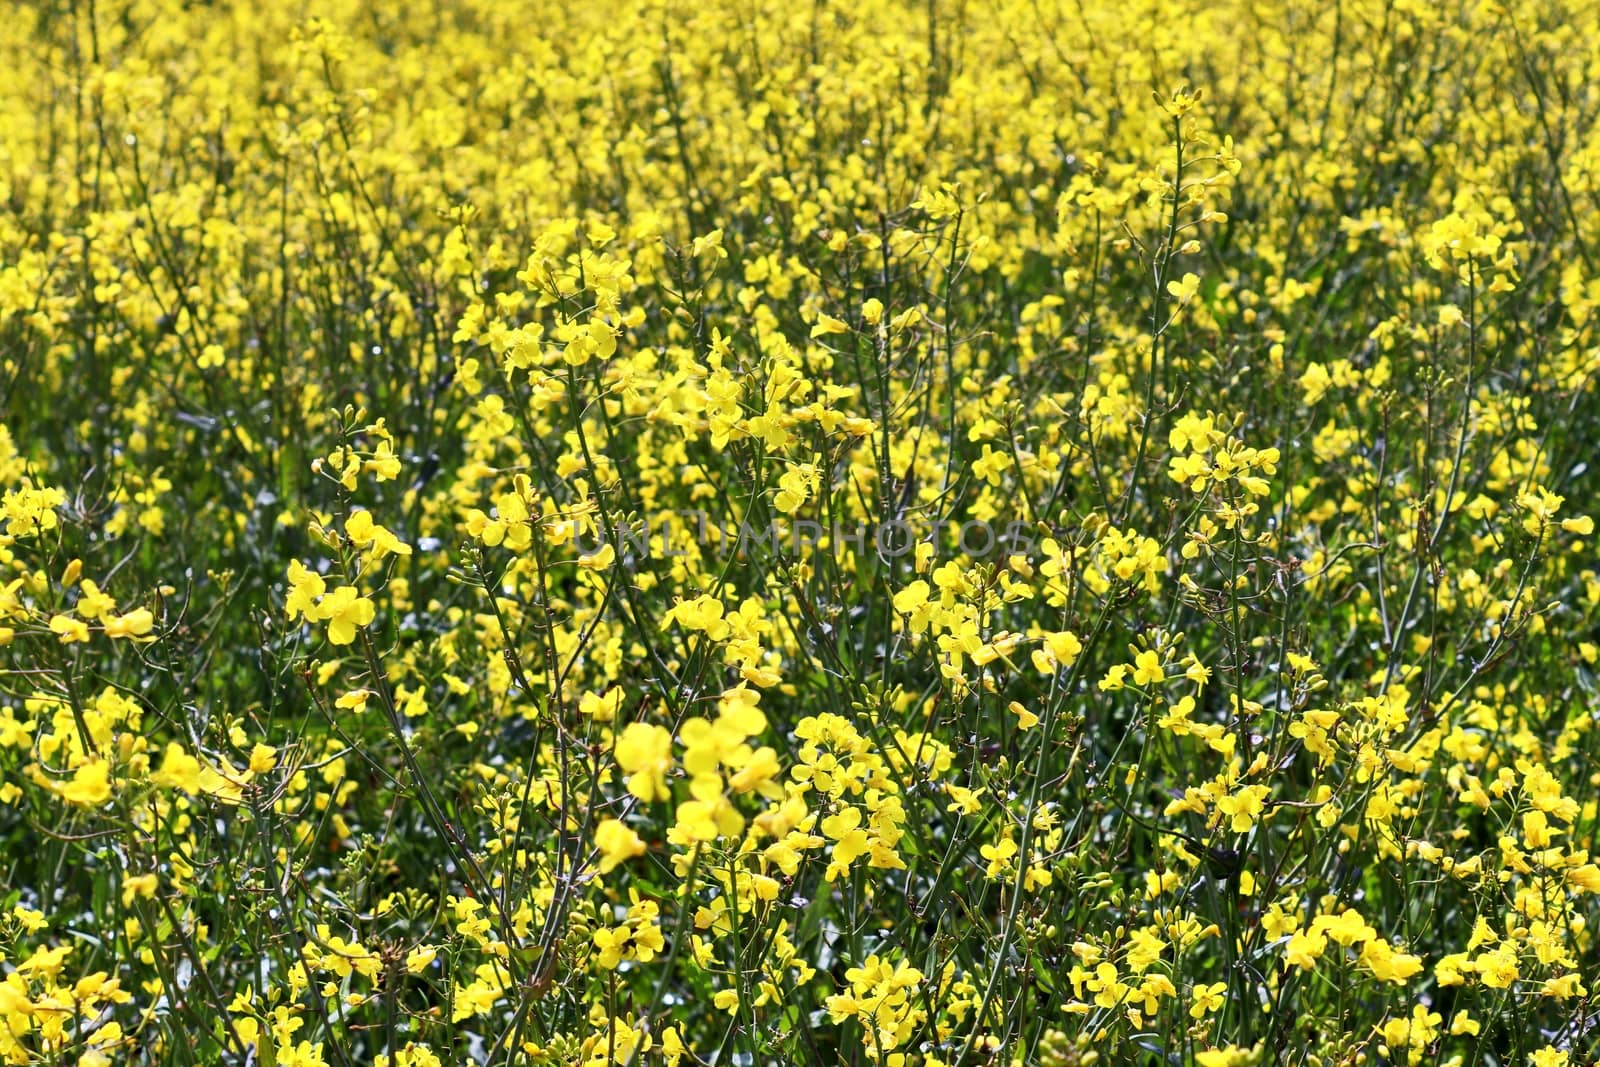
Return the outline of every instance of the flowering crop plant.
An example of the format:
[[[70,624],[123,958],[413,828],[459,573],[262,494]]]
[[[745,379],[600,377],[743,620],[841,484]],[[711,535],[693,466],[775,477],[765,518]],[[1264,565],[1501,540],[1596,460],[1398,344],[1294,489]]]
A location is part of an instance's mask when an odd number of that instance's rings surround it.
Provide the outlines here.
[[[1600,1049],[1600,575],[1592,511],[1600,484],[1600,4],[1571,0],[1059,0],[531,4],[507,0],[0,0],[0,966],[0,1064],[58,1067],[494,1067],[1580,1065]]]

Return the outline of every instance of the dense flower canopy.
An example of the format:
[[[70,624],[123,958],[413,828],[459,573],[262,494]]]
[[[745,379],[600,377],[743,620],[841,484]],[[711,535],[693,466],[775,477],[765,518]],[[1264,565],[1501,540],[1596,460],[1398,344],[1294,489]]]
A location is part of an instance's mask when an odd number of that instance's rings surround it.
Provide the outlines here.
[[[1579,1064],[1595,1041],[1600,571],[1593,553],[1600,287],[1600,6],[1563,0],[1119,0],[620,3],[104,1],[0,5],[0,1061],[7,1064],[553,1065]]]

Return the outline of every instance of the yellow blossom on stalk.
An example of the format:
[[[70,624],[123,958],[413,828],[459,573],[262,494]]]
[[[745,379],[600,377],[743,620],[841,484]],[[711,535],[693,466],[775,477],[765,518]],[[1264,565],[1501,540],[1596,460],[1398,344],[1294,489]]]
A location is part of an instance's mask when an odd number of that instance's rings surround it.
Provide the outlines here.
[[[1193,999],[1190,1011],[1191,1018],[1200,1019],[1221,1007],[1225,999],[1226,983],[1216,983],[1209,985],[1197,985],[1193,991]]]
[[[139,639],[149,635],[154,625],[154,617],[148,609],[141,608],[103,620],[104,631],[108,637],[114,638]]]
[[[109,765],[103,760],[95,759],[82,764],[73,773],[70,779],[57,788],[58,795],[69,803],[85,807],[94,807],[103,803],[111,797],[112,791],[109,779]]]
[[[89,641],[90,631],[88,625],[80,620],[64,615],[57,615],[51,618],[49,626],[50,631],[57,635],[62,645]]]
[[[1199,276],[1192,272],[1186,272],[1181,279],[1169,281],[1166,287],[1168,293],[1180,303],[1185,303],[1193,299],[1198,294],[1200,281]]]
[[[1141,686],[1157,684],[1166,681],[1166,674],[1160,653],[1147,648],[1136,655],[1132,675],[1133,684]]]
[[[618,764],[629,776],[627,781],[629,793],[648,803],[669,798],[665,777],[675,765],[671,755],[672,735],[662,727],[641,723],[631,723],[616,741],[615,756]]]
[[[366,553],[369,561],[377,562],[387,555],[410,556],[413,552],[411,546],[402,542],[390,531],[373,521],[371,513],[365,510],[353,511],[345,523],[346,533],[352,543]]]
[[[101,591],[93,581],[86,578],[81,581],[79,588],[79,597],[76,607],[77,614],[83,619],[94,620],[115,612],[116,608],[115,600]]]
[[[617,819],[602,820],[595,830],[595,843],[600,852],[600,870],[602,874],[608,873],[627,859],[644,854],[645,845],[635,832]]]
[[[812,327],[810,334],[812,338],[833,334],[844,333],[849,329],[848,324],[829,315],[824,314],[819,316],[817,324]]]
[[[578,560],[578,564],[581,569],[592,571],[603,571],[608,569],[615,563],[616,555],[614,546],[607,543],[594,552],[581,555]]]
[[[347,645],[354,641],[356,633],[362,628],[371,623],[375,615],[375,609],[371,600],[361,595],[353,586],[339,586],[325,595],[315,608],[316,617],[328,623],[328,640],[335,645]]]
[[[326,591],[326,585],[321,576],[307,569],[297,560],[291,560],[288,569],[290,588],[285,603],[285,611],[291,622],[300,615],[312,620],[319,601]]]

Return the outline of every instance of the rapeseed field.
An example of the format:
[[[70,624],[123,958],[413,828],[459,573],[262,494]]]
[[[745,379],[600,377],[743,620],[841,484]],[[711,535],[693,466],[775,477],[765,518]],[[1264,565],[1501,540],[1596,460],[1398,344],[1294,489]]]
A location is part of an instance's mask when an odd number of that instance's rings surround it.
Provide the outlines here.
[[[530,4],[506,0],[2,0],[0,26],[0,1063],[19,1065],[943,1067],[1585,1065],[1599,1045],[1600,579],[1593,520],[1600,448],[1600,5],[1569,0],[1059,0]]]

